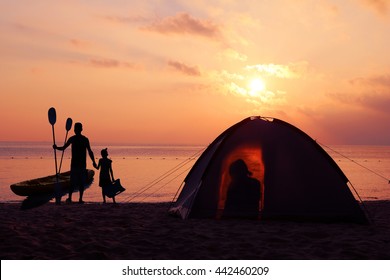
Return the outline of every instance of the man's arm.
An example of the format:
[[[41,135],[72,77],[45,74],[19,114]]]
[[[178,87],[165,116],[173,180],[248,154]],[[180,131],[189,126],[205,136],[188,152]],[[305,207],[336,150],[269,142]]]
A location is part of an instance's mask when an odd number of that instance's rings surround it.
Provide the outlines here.
[[[54,144],[53,147],[53,149],[61,150],[62,151],[66,149],[71,143],[72,141],[72,137],[68,139],[68,141],[63,145],[65,146],[62,146],[58,147],[58,146]]]
[[[93,165],[96,169],[97,167],[97,166],[94,156],[94,154],[90,146],[89,140],[87,138],[87,147],[88,153],[93,163]]]

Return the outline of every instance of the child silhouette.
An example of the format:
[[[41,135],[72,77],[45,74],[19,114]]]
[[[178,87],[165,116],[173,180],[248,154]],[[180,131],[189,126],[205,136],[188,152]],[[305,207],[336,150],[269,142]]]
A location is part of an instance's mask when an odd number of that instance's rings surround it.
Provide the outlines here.
[[[106,147],[105,149],[101,150],[101,154],[102,158],[100,159],[96,168],[99,169],[100,167],[99,181],[99,185],[102,189],[103,204],[104,203],[106,203],[106,193],[112,186],[113,181],[115,181],[114,179],[112,167],[112,160],[108,158],[108,152]],[[113,203],[116,203],[115,198],[116,197],[112,197],[113,201]]]

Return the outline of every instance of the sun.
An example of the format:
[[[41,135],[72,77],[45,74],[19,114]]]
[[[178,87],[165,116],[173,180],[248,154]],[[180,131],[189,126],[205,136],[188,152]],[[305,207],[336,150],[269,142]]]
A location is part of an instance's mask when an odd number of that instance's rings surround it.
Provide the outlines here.
[[[254,96],[258,95],[258,94],[266,89],[266,85],[264,81],[260,78],[254,78],[249,82],[248,87],[250,95]]]

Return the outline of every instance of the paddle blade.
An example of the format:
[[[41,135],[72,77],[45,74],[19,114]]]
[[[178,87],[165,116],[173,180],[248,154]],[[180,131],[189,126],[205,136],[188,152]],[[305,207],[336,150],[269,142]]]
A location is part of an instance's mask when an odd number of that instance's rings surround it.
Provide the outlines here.
[[[56,122],[56,112],[55,108],[51,107],[48,112],[48,118],[51,125],[54,125]]]
[[[72,119],[70,118],[68,118],[66,122],[66,131],[69,131],[71,129],[72,125]]]

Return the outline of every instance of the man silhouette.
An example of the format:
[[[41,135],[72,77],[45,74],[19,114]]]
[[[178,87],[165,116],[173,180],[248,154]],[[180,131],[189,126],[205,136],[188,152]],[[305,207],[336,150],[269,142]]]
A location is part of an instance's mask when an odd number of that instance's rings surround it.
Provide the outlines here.
[[[87,150],[92,162],[94,167],[96,168],[96,164],[93,152],[90,146],[89,139],[83,135],[81,133],[83,129],[81,123],[75,123],[74,127],[74,131],[75,135],[69,138],[67,142],[62,147],[58,147],[53,144],[53,148],[61,151],[65,150],[68,146],[72,145],[71,149],[72,149],[71,167],[70,184],[69,194],[68,198],[65,202],[72,203],[72,194],[75,188],[78,188],[80,194],[79,199],[79,203],[84,203],[84,201],[82,200],[87,177],[86,160],[86,154]]]

